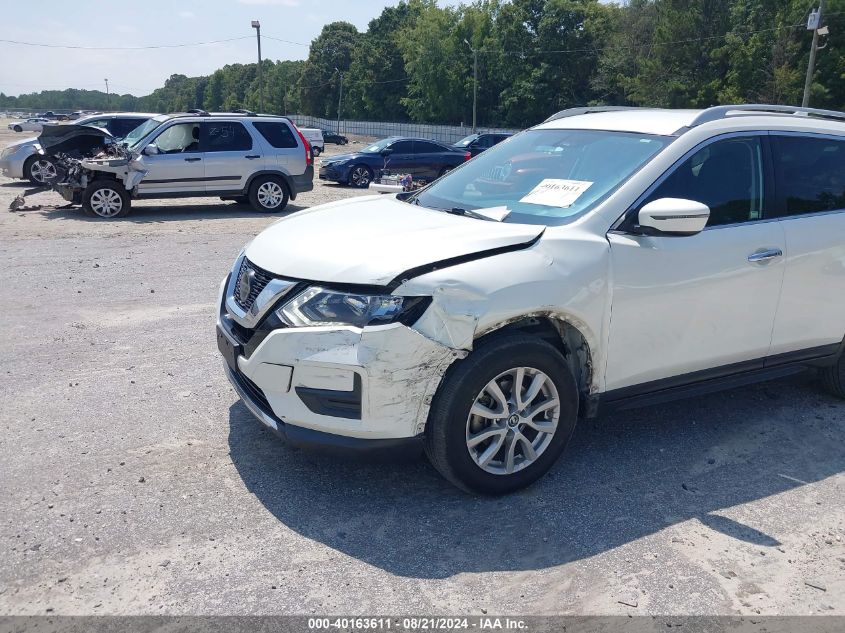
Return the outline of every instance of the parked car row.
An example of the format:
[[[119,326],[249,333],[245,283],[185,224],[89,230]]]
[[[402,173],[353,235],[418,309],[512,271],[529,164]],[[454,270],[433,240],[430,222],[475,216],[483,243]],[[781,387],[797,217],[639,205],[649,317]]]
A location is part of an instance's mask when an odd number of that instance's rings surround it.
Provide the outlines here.
[[[486,149],[508,138],[510,134],[473,134],[450,146],[428,139],[393,136],[376,142],[358,151],[334,156],[322,160],[319,171],[320,179],[362,188],[367,188],[382,171],[409,175],[415,180],[429,182],[438,178]]]
[[[319,172],[319,179],[327,180],[362,188],[366,188],[382,170],[388,169],[393,172],[409,174],[416,179],[434,180],[473,157],[470,152],[447,146],[434,141],[418,138],[390,137],[367,146],[355,152],[333,156],[322,160]]]

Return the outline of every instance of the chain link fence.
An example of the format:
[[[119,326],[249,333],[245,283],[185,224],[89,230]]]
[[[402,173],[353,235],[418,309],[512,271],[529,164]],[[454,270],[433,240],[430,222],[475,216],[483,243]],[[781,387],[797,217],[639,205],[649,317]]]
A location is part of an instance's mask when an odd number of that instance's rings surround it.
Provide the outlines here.
[[[471,127],[467,126],[434,125],[428,124],[362,121],[341,120],[339,126],[337,120],[296,114],[287,116],[298,126],[303,127],[325,129],[334,131],[339,127],[338,133],[346,135],[354,135],[381,138],[392,136],[418,137],[435,140],[448,144],[452,144],[472,133]],[[520,130],[513,129],[478,127],[478,132],[493,132],[514,133]]]

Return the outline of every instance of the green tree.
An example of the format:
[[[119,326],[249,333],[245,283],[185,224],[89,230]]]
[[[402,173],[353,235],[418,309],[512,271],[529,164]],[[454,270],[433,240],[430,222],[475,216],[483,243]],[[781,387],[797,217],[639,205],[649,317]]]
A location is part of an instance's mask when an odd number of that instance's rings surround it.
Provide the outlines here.
[[[354,26],[346,22],[333,22],[323,27],[321,33],[311,44],[308,58],[304,65],[299,85],[300,101],[305,114],[327,117],[337,116],[338,101],[340,86],[340,73],[346,73],[351,64],[353,50],[360,41],[360,34]]]

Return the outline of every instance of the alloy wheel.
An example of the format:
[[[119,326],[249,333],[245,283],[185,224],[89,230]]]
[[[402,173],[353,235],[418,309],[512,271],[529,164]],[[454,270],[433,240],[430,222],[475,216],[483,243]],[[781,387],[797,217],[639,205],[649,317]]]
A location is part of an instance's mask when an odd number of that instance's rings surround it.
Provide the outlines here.
[[[119,214],[123,207],[123,200],[118,192],[109,188],[103,188],[93,192],[90,198],[90,206],[92,211],[97,215],[101,217],[108,218],[114,217]]]
[[[40,159],[33,162],[30,168],[30,174],[35,181],[42,183],[48,183],[56,178],[57,174],[55,166],[51,161]]]
[[[284,202],[284,192],[281,186],[277,183],[273,181],[268,181],[263,183],[258,187],[257,196],[259,203],[263,208],[272,209],[279,207]]]
[[[354,185],[362,188],[368,186],[370,181],[370,175],[369,170],[365,167],[360,166],[354,168],[351,175],[351,180]]]
[[[557,389],[550,377],[540,370],[528,367],[518,367],[499,374],[487,384],[475,398],[466,422],[466,447],[475,464],[488,473],[499,475],[508,475],[526,468],[535,462],[549,446],[557,429],[561,406]]]

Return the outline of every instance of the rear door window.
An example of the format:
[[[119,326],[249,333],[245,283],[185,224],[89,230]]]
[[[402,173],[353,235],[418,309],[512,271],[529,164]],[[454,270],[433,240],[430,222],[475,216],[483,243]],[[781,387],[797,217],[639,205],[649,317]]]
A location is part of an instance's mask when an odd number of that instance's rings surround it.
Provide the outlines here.
[[[295,135],[288,125],[282,122],[254,122],[253,125],[270,145],[275,148],[296,148],[298,145]]]
[[[251,150],[253,145],[251,136],[242,123],[235,121],[213,121],[201,123],[201,146],[203,152],[234,151],[244,151]]]
[[[445,150],[441,147],[433,143],[428,142],[424,141],[414,141],[414,153],[418,154],[422,154],[439,153]]]
[[[775,162],[779,194],[785,205],[785,213],[790,216],[845,209],[845,140],[838,140],[819,137],[774,136]]]

